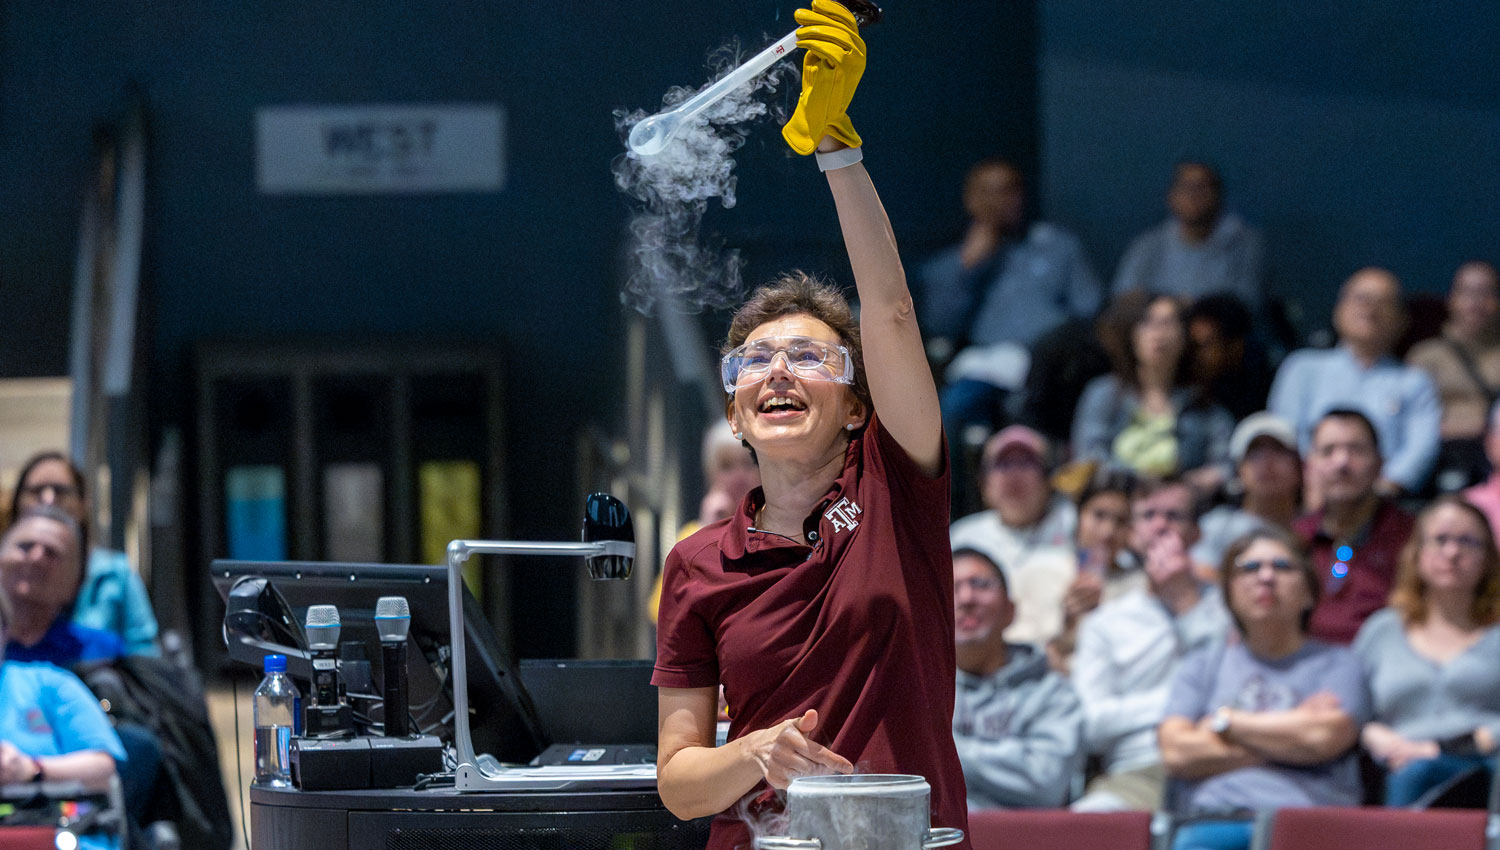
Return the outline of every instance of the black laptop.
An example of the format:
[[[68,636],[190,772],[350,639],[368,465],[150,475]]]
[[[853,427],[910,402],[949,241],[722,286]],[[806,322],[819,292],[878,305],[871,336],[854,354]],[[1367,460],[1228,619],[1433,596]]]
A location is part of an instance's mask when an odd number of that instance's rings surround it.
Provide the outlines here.
[[[587,766],[656,764],[657,690],[650,682],[653,663],[648,660],[522,659],[519,666],[520,679],[531,697],[549,746],[531,762],[537,766],[577,765]]]

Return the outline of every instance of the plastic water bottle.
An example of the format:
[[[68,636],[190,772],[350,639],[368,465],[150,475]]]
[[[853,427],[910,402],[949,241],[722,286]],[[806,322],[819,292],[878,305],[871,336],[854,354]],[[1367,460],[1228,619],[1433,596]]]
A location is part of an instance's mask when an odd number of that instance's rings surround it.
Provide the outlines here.
[[[290,742],[294,730],[297,705],[300,701],[300,695],[290,678],[285,673],[287,661],[285,655],[271,654],[263,658],[265,676],[255,692],[253,706],[255,770],[255,784],[271,787],[291,787]]]

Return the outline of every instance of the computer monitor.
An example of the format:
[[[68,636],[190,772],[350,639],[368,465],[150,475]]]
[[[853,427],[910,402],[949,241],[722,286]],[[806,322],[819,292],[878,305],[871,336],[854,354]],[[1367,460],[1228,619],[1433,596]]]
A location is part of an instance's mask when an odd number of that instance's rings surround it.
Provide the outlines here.
[[[381,653],[373,618],[376,601],[383,596],[405,596],[412,616],[408,642],[410,707],[418,729],[453,741],[453,702],[450,664],[447,571],[445,566],[302,562],[262,562],[219,559],[210,566],[215,587],[226,602],[225,638],[231,658],[259,668],[264,655],[278,652],[288,656],[288,673],[301,680],[304,694],[311,672],[303,626],[309,605],[332,604],[339,609],[341,625],[340,644],[362,646],[373,668],[379,669]],[[474,597],[464,588],[463,597],[471,732],[475,749],[505,762],[526,763],[548,745],[534,706],[509,655],[503,651]]]

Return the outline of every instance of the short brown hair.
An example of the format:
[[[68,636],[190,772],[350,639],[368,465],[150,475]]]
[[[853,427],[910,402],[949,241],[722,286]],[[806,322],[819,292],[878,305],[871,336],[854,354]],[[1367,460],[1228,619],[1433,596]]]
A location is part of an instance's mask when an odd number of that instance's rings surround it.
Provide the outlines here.
[[[866,422],[874,409],[864,369],[859,327],[848,301],[835,285],[799,270],[794,270],[759,288],[732,318],[727,339],[720,352],[725,355],[746,341],[751,331],[764,323],[787,316],[808,315],[827,324],[847,349],[854,366],[853,393],[866,411]]]
[[[1425,527],[1438,509],[1449,506],[1459,509],[1477,521],[1483,530],[1484,570],[1471,603],[1471,615],[1477,626],[1488,626],[1500,620],[1500,553],[1487,517],[1484,512],[1460,497],[1450,494],[1437,498],[1419,513],[1399,559],[1395,584],[1389,602],[1407,624],[1424,623],[1428,613],[1427,589],[1418,571],[1418,560],[1426,538]]]
[[[1303,577],[1309,592],[1311,604],[1301,618],[1300,624],[1304,637],[1308,630],[1312,614],[1321,597],[1322,587],[1321,577],[1313,564],[1305,543],[1288,531],[1278,527],[1266,526],[1242,535],[1228,547],[1219,566],[1219,585],[1223,603],[1241,634],[1246,631],[1232,605],[1231,588],[1238,573],[1237,566],[1238,559],[1255,543],[1264,540],[1276,543],[1287,549]]]

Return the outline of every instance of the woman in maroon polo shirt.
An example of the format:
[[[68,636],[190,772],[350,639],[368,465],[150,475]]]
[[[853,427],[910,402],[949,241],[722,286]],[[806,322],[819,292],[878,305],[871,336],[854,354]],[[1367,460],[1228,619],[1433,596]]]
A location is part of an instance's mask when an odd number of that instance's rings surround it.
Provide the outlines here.
[[[947,535],[948,477],[938,403],[894,237],[870,178],[859,161],[859,140],[844,112],[865,60],[852,15],[830,0],[814,0],[812,10],[798,10],[799,45],[806,48],[802,97],[783,134],[799,153],[818,151],[836,206],[862,306],[857,325],[839,290],[796,272],[759,290],[732,321],[723,364],[727,423],[755,455],[763,480],[730,517],[707,526],[678,544],[666,558],[653,683],[660,687],[658,790],[667,807],[682,819],[716,814],[710,848],[750,847],[750,821],[778,808],[774,790],[803,775],[854,772],[919,774],[932,784],[932,825],[965,827],[965,789],[951,731],[954,692],[953,571]],[[731,721],[727,745],[715,747],[716,699],[722,683]]]

